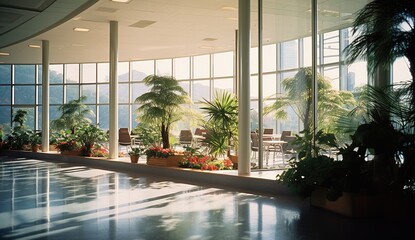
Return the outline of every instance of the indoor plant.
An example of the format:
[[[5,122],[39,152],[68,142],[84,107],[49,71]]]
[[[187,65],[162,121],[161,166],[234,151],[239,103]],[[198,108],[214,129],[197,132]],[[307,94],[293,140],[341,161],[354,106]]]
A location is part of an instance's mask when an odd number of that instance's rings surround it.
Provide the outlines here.
[[[150,165],[162,166],[173,167],[177,167],[179,162],[179,161],[183,160],[184,155],[180,152],[178,152],[172,149],[166,149],[160,146],[154,146],[145,150],[145,154],[147,158],[147,164]]]
[[[137,110],[139,114],[139,119],[143,122],[152,122],[158,127],[161,134],[162,143],[162,147],[166,149],[170,148],[170,142],[169,138],[171,125],[176,122],[182,117],[181,112],[181,105],[185,103],[188,99],[187,92],[181,87],[176,79],[172,77],[152,75],[150,75],[142,79],[147,86],[151,87],[149,91],[141,95],[135,99],[135,103],[141,104]]]
[[[227,153],[227,157],[231,157],[231,146],[237,146],[238,140],[238,103],[235,95],[226,91],[222,91],[220,92],[216,92],[214,101],[209,101],[205,99],[201,108],[207,116],[208,120],[204,122],[204,126],[207,131],[206,141],[210,152],[214,157]],[[237,163],[237,159],[236,161],[233,163]]]
[[[131,147],[128,151],[128,153],[130,157],[131,163],[137,163],[139,158],[144,152],[143,148],[137,147]]]
[[[33,132],[31,136],[30,135],[30,140],[31,148],[33,152],[37,152],[39,149],[39,147],[41,143],[41,135],[40,137],[39,133]]]
[[[92,150],[95,144],[96,144],[107,141],[107,139],[106,135],[104,131],[98,127],[92,124],[84,124],[77,127],[76,128],[76,134],[78,142],[81,143],[82,147],[81,146],[82,155],[87,156],[92,156]]]

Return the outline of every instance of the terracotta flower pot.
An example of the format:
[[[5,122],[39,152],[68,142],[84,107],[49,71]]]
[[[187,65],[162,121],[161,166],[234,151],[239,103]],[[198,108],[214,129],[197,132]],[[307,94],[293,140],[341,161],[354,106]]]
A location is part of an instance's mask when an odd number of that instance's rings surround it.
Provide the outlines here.
[[[132,163],[137,163],[139,158],[139,156],[137,155],[130,155],[131,164]]]

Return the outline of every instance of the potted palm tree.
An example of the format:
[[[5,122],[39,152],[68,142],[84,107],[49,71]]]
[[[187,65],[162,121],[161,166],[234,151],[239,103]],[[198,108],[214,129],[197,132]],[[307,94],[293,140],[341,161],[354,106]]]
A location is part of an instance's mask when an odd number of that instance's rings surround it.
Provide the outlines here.
[[[207,131],[207,143],[210,149],[210,154],[217,156],[226,153],[229,158],[235,163],[237,164],[237,157],[231,154],[231,146],[237,146],[238,138],[238,103],[235,95],[226,91],[219,92],[216,92],[214,101],[209,101],[205,99],[201,108],[208,118],[208,119],[204,124]]]
[[[61,130],[70,129],[72,134],[74,134],[76,126],[92,123],[88,116],[94,116],[94,112],[88,108],[88,106],[84,102],[87,96],[82,96],[78,99],[72,100],[67,103],[60,106],[58,110],[61,111],[61,116],[57,119],[51,121],[51,127],[57,130]]]
[[[141,104],[137,110],[139,117],[138,117],[141,122],[152,122],[157,126],[161,134],[162,142],[162,147],[166,149],[170,147],[170,140],[169,140],[171,125],[181,119],[182,115],[181,113],[182,109],[181,105],[187,102],[188,96],[186,91],[181,87],[176,79],[172,77],[151,75],[143,79],[144,83],[148,86],[151,87],[149,91],[141,95],[135,99],[135,103]]]

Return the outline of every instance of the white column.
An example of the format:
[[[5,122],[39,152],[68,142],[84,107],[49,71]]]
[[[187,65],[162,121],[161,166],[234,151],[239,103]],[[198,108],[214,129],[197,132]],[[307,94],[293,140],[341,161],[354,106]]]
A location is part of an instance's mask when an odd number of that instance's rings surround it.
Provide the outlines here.
[[[117,74],[118,52],[118,21],[110,21],[110,59],[109,64],[110,90],[110,94],[109,117],[110,115],[109,124],[109,158],[113,159],[118,158],[118,93]]]
[[[49,150],[49,134],[50,136],[49,129],[49,63],[50,65],[49,58],[49,41],[47,40],[42,40],[42,152],[48,152]]]
[[[239,89],[238,100],[239,104],[238,129],[239,134],[238,139],[238,175],[250,175],[250,156],[251,152],[250,139],[250,61],[250,1],[244,0],[238,0],[238,22],[239,44],[239,58],[238,62],[239,66]]]
[[[263,167],[263,147],[264,149],[263,142],[263,73],[262,75],[263,69],[263,60],[262,62],[263,56],[263,38],[262,34],[263,30],[263,7],[262,0],[258,0],[258,121],[259,141],[258,162],[258,166],[261,170]],[[253,128],[251,131],[255,131]]]

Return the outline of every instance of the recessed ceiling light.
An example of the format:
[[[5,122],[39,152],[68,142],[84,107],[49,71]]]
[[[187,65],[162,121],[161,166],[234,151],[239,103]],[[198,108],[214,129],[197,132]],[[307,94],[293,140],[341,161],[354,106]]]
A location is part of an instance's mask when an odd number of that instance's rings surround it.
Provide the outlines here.
[[[9,56],[10,54],[11,53],[1,52],[0,51],[0,56]]]
[[[132,0],[110,0],[113,2],[123,3],[127,3],[131,1]]]
[[[28,47],[33,48],[41,48],[41,46],[39,45],[29,44]]]
[[[91,30],[87,28],[85,28],[77,27],[72,30],[76,31],[81,32],[87,32]]]
[[[228,6],[225,6],[221,8],[222,10],[237,11],[237,8]]]

